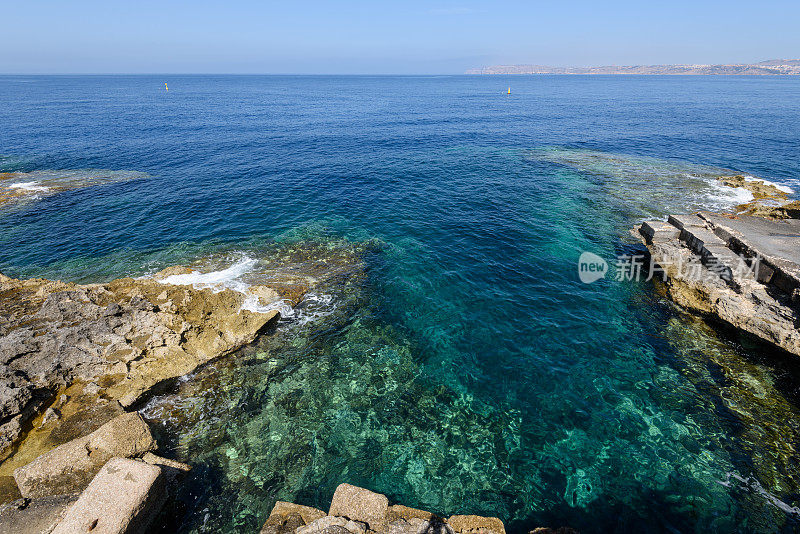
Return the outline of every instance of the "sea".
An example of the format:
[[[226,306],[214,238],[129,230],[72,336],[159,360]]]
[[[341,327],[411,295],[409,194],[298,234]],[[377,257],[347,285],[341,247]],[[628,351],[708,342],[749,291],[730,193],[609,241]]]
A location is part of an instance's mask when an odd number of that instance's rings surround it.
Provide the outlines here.
[[[751,197],[745,190],[721,186],[716,177],[741,173],[800,192],[800,76],[288,76],[149,75],[145,76],[0,76],[0,173],[19,173],[4,181],[33,194],[0,207],[0,273],[97,283],[124,276],[147,276],[173,264],[194,266],[181,282],[243,291],[266,276],[302,276],[312,288],[295,308],[282,304],[282,319],[266,337],[167,385],[139,408],[160,439],[161,453],[195,467],[157,520],[156,533],[257,532],[278,499],[327,509],[336,486],[344,481],[386,494],[391,501],[446,515],[465,513],[500,517],[510,533],[526,533],[538,526],[569,526],[584,532],[797,532],[800,524],[800,361],[739,333],[681,311],[646,272],[628,278],[618,266],[644,249],[629,230],[642,221],[701,210],[731,210]],[[579,257],[588,251],[608,263],[604,275],[588,284],[579,277]]]

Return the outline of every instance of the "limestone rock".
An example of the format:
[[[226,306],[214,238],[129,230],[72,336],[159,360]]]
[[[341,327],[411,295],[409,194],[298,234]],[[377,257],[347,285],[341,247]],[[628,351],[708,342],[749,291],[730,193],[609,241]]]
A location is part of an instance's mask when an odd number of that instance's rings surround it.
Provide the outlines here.
[[[393,505],[388,507],[387,515],[387,519],[389,522],[394,521],[399,519],[403,519],[407,521],[416,518],[428,521],[437,520],[441,521],[443,520],[430,512],[409,507],[402,505]]]
[[[156,443],[147,424],[139,413],[131,412],[120,415],[102,426],[90,435],[87,447],[91,455],[100,452],[109,456],[117,456],[125,458],[138,456],[156,449]]]
[[[335,491],[329,512],[330,516],[341,516],[349,519],[366,523],[372,531],[385,532],[388,528],[387,518],[388,506],[387,496],[348,484],[340,484]]]
[[[501,534],[505,534],[505,530],[503,522],[499,518],[493,517],[485,517],[473,515],[454,515],[447,519],[447,523],[455,532],[460,534],[473,533],[490,534],[488,533]]]
[[[694,215],[669,216],[669,224],[680,230],[679,238],[655,239],[649,223],[639,228],[652,262],[663,270],[663,289],[674,302],[690,311],[713,317],[796,355],[800,355],[800,306],[791,298],[800,285],[800,220],[776,221],[746,216],[731,216],[702,212]]]
[[[156,455],[151,452],[147,452],[141,457],[144,462],[160,467],[163,475],[168,486],[174,485],[193,469],[190,465],[174,460],[161,457]]]
[[[311,523],[326,516],[327,514],[321,510],[309,506],[305,506],[282,501],[277,501],[270,514],[270,518],[274,517],[287,516],[291,514],[296,514],[300,516],[305,524]]]
[[[228,289],[220,291],[164,284],[157,280],[124,278],[104,284],[80,285],[39,279],[17,280],[0,275],[0,296],[4,312],[0,318],[0,454],[21,439],[25,424],[49,406],[51,412],[30,432],[48,431],[61,425],[58,413],[76,411],[69,408],[72,398],[57,406],[51,400],[67,387],[79,382],[86,384],[81,394],[119,401],[125,408],[134,405],[156,385],[193,371],[200,365],[249,343],[278,315],[277,311],[257,313],[241,309],[247,297],[263,302],[278,296],[271,288],[255,285],[248,296]]]
[[[315,520],[295,530],[295,534],[365,534],[369,528],[366,523],[349,519],[345,517],[341,517],[329,515]]]
[[[70,506],[78,499],[78,494],[70,494],[39,498],[33,500],[21,499],[0,506],[0,534],[35,534],[50,533],[58,523],[62,520]]]
[[[259,534],[291,534],[301,527],[305,524],[301,516],[296,513],[290,513],[285,515],[271,515],[262,527]]]
[[[145,532],[162,505],[165,497],[165,489],[160,467],[145,462],[113,457],[101,470],[78,499],[69,509],[64,518],[53,530],[53,534],[74,534],[82,532],[90,532],[94,534],[122,534]]]
[[[30,463],[15,470],[14,477],[24,497],[33,498],[69,493],[82,490],[109,459],[115,456],[131,457],[141,455],[155,448],[156,444],[147,425],[138,413],[132,412],[118,416],[88,435],[68,442],[40,456]]]
[[[389,522],[388,529],[388,534],[430,534],[434,529],[430,521],[415,517],[408,519],[399,518]]]

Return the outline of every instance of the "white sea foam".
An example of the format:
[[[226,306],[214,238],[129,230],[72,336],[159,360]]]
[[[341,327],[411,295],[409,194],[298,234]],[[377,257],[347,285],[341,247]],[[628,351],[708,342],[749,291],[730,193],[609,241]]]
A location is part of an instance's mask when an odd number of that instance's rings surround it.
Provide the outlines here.
[[[32,182],[20,182],[12,184],[8,187],[15,189],[21,189],[26,191],[39,192],[49,191],[48,187],[40,185],[36,182],[30,181]]]
[[[739,187],[734,188],[721,184],[715,180],[709,182],[711,189],[709,193],[708,198],[711,203],[711,207],[716,208],[727,208],[734,207],[738,205],[745,204],[754,200],[754,195],[745,188]]]
[[[761,178],[757,178],[749,175],[745,175],[744,178],[746,181],[750,181],[763,182],[764,184],[773,186],[783,192],[789,194],[793,194],[794,190],[787,186],[783,185],[767,180]]]
[[[254,271],[258,264],[258,260],[244,256],[226,269],[204,273],[196,270],[185,274],[171,275],[158,281],[165,284],[192,286],[197,289],[210,289],[215,292],[219,292],[225,289],[229,289],[246,295],[240,309],[258,313],[265,313],[277,310],[280,314],[282,319],[286,319],[303,324],[328,315],[336,308],[331,295],[310,293],[306,294],[298,306],[293,308],[288,300],[282,299],[263,304],[258,296],[249,292],[250,284],[242,280],[243,276]]]
[[[245,274],[252,271],[257,264],[257,260],[244,256],[238,261],[226,269],[204,273],[197,271],[185,274],[172,275],[160,280],[163,284],[182,285],[189,285],[199,289],[211,289],[217,292],[227,289],[231,289],[245,294],[248,285],[240,279]]]

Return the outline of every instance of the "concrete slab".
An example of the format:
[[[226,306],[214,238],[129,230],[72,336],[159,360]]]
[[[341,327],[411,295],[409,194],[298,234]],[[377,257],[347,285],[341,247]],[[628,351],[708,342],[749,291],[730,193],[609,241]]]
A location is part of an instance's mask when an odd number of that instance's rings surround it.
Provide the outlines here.
[[[647,239],[647,242],[663,242],[678,238],[681,230],[665,221],[645,221],[641,226],[639,230],[642,235]]]
[[[733,218],[708,212],[703,212],[699,215],[712,226],[715,233],[727,239],[727,244],[734,252],[759,258],[766,274],[760,275],[759,279],[779,289],[790,296],[800,293],[800,220],[793,219],[780,221],[743,215]]]
[[[715,227],[733,230],[755,250],[765,256],[777,257],[800,266],[800,220],[787,220],[779,221],[743,215],[733,219],[717,214],[703,212],[701,216]]]

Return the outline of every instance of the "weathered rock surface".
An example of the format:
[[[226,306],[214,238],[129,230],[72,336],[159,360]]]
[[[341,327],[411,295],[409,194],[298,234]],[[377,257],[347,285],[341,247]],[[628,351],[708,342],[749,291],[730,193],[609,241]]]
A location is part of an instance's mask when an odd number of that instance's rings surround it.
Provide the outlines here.
[[[69,494],[46,497],[32,500],[28,499],[21,499],[0,506],[0,534],[49,534],[64,517],[68,509],[78,498],[78,494]]]
[[[499,518],[493,517],[484,517],[473,515],[455,515],[448,518],[447,522],[455,532],[463,534],[468,533],[476,533],[487,534],[491,533],[498,534],[505,534],[504,524]]]
[[[788,200],[788,193],[775,185],[761,180],[741,175],[722,176],[717,179],[726,186],[737,188],[743,188],[751,192],[753,196],[753,200],[737,207],[737,213],[742,214],[773,219],[795,219],[800,218],[800,202]]]
[[[166,494],[165,484],[159,467],[144,462],[120,458],[113,458],[101,469],[75,503],[69,508],[64,517],[53,530],[53,534],[75,534],[83,532],[90,532],[94,534],[129,534],[145,532],[163,504]]]
[[[651,255],[652,262],[663,269],[666,294],[675,302],[688,310],[711,316],[796,355],[800,354],[800,220],[776,221],[742,215],[737,217],[702,212],[696,215],[669,216],[669,222],[649,221],[637,228]]]
[[[357,534],[453,534],[459,533],[482,534],[505,534],[504,524],[498,518],[475,516],[452,516],[449,520],[445,520],[427,511],[399,505],[388,506],[387,496],[347,484],[342,484],[337,487],[332,500],[329,516],[316,509],[283,502],[277,503],[261,531],[261,534]]]
[[[352,520],[366,523],[370,529],[379,532],[385,532],[388,527],[387,523],[388,499],[385,495],[380,494],[348,484],[340,484],[335,491],[328,515],[345,517]]]
[[[179,482],[183,477],[191,471],[191,466],[187,464],[174,460],[161,457],[156,455],[151,452],[146,452],[141,459],[145,462],[149,464],[158,466],[161,470],[167,485],[172,486]]]
[[[287,517],[293,514],[299,515],[305,524],[311,523],[326,516],[327,514],[321,510],[312,507],[300,505],[282,501],[277,501],[269,517],[273,518]]]
[[[329,515],[318,519],[296,529],[294,534],[365,534],[368,529],[366,523],[352,520],[345,517],[333,516]]]
[[[145,173],[126,171],[93,170],[64,170],[54,171],[43,170],[31,172],[16,172],[0,173],[0,209],[5,204],[10,204],[34,201],[45,196],[71,190],[129,180],[144,178]]]
[[[132,412],[121,415],[107,423],[91,434],[64,444],[42,455],[30,463],[15,470],[14,477],[24,498],[33,498],[77,492],[83,490],[106,462],[113,457],[137,457],[155,449],[156,445],[148,426],[138,413]]]
[[[117,402],[128,408],[162,381],[189,373],[205,362],[230,352],[250,342],[278,315],[277,311],[258,313],[241,309],[247,295],[226,289],[219,291],[164,284],[155,279],[119,279],[106,284],[81,285],[37,279],[17,280],[0,275],[0,414],[0,455],[21,437],[30,421],[51,404],[56,393],[77,383],[83,384],[82,390],[66,398],[66,405],[83,396]],[[63,405],[52,411],[39,425],[58,424],[62,411],[71,412]],[[278,296],[273,290],[256,287],[254,297]]]
[[[387,515],[387,520],[390,522],[400,519],[406,520],[419,519],[427,521],[443,521],[443,519],[430,512],[401,505],[395,505],[388,506]]]

